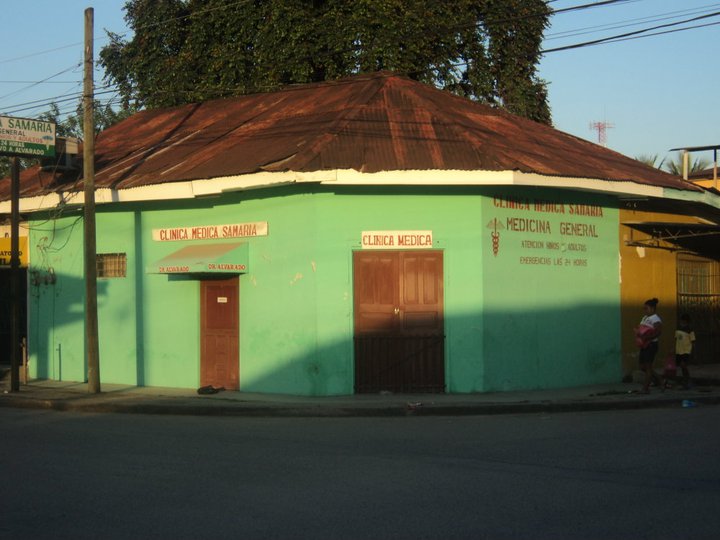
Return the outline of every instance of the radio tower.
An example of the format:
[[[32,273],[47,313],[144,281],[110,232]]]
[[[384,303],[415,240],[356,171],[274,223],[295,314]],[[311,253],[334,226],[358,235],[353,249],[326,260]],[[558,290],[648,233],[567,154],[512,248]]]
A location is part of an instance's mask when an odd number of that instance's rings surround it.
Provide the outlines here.
[[[598,143],[606,148],[607,144],[607,129],[614,128],[614,124],[604,121],[602,122],[590,122],[590,130],[596,130],[598,134]]]

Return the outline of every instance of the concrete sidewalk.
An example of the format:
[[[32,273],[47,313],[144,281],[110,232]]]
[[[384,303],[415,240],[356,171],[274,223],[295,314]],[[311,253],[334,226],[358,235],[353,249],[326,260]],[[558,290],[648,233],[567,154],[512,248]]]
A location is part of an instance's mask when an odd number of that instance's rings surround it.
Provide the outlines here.
[[[126,386],[103,384],[101,394],[87,394],[87,384],[39,380],[22,385],[19,392],[9,392],[9,379],[0,380],[0,406],[94,413],[117,413],[277,417],[360,417],[422,415],[480,415],[522,413],[615,410],[661,407],[683,407],[683,401],[689,400],[693,406],[720,403],[720,378],[697,377],[690,390],[675,388],[662,391],[654,387],[649,395],[637,393],[640,385],[627,383],[610,384],[561,389],[467,394],[381,394],[328,397],[312,397],[260,394],[226,391],[211,395],[198,395],[196,391],[189,389]]]

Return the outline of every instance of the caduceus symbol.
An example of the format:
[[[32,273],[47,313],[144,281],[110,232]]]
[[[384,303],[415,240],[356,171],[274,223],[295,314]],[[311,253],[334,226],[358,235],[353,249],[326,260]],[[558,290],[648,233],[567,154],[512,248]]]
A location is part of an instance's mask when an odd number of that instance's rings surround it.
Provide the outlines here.
[[[491,235],[492,241],[492,245],[493,255],[497,256],[499,251],[500,235],[499,231],[505,228],[501,221],[494,217],[487,225],[488,228],[492,229]]]

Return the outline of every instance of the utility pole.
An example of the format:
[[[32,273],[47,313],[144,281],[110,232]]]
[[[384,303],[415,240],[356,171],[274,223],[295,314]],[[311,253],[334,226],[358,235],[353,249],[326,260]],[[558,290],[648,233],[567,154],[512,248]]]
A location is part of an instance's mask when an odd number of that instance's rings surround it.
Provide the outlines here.
[[[20,340],[20,310],[19,287],[19,175],[19,157],[15,156],[11,158],[11,250],[10,271],[12,304],[11,323],[11,384],[10,388],[11,392],[19,392]]]
[[[84,141],[83,152],[84,208],[84,234],[85,294],[86,349],[87,361],[88,393],[100,393],[99,352],[97,303],[96,233],[94,165],[94,116],[93,55],[94,9],[88,7],[85,11],[84,60],[83,124]]]

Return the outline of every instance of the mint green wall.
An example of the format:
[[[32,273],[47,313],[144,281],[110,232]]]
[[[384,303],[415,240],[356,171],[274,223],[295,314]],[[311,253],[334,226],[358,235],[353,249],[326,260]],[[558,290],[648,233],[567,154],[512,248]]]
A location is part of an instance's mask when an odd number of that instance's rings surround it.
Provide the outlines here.
[[[96,248],[98,253],[113,253],[122,252],[126,253],[128,262],[126,279],[113,279],[99,278],[97,283],[98,289],[98,312],[99,344],[113,344],[111,348],[105,347],[101,348],[101,379],[111,381],[119,381],[131,384],[136,384],[133,376],[136,372],[135,358],[138,350],[137,330],[135,322],[135,308],[132,302],[136,295],[135,286],[138,273],[132,263],[136,256],[134,242],[127,240],[119,243],[118,238],[132,239],[134,235],[133,213],[104,213],[99,216],[100,229],[96,237]],[[113,234],[107,234],[108,229]]]
[[[523,388],[548,388],[616,381],[620,379],[620,289],[618,239],[618,210],[607,207],[609,200],[598,197],[566,193],[561,200],[557,192],[537,190],[491,192],[483,202],[483,236],[484,338],[485,389],[500,390]],[[602,211],[602,216],[581,215],[570,213],[575,204],[594,205],[591,211]],[[492,232],[499,223],[497,253],[493,251]],[[580,224],[582,228],[578,231],[564,227],[563,223]],[[537,202],[556,205],[536,207]]]
[[[352,251],[360,248],[360,235],[363,230],[433,230],[434,248],[444,250],[446,361],[446,381],[450,392],[464,392],[482,390],[482,370],[477,366],[481,346],[480,311],[482,292],[479,286],[465,286],[474,282],[479,285],[478,270],[481,261],[480,236],[473,223],[480,210],[481,196],[468,194],[452,195],[405,190],[394,194],[385,191],[371,196],[362,191],[350,191],[337,195],[328,193],[317,196],[318,264],[318,278],[322,279],[318,292],[318,334],[323,358],[332,366],[331,380],[344,381],[344,393],[351,393],[353,373],[352,350],[353,320],[352,277]],[[332,357],[344,359],[342,363],[331,363]]]
[[[42,218],[30,222],[29,248],[31,257],[28,275],[28,337],[30,373],[32,377],[76,381],[85,381],[84,344],[84,294],[82,240],[82,221],[78,213],[69,213],[56,219]]]
[[[221,199],[98,207],[98,253],[126,252],[128,264],[126,279],[99,279],[99,316],[102,382],[195,388],[199,385],[200,282],[193,277],[147,274],[144,267],[188,244],[184,242],[153,242],[152,229],[262,221],[268,222],[269,236],[249,238],[249,273],[240,276],[240,390],[322,396],[353,393],[353,340],[352,251],[360,248],[361,230],[432,230],[436,249],[444,250],[446,361],[446,380],[450,393],[571,384],[610,376],[610,358],[619,348],[618,315],[606,307],[619,300],[617,256],[617,215],[608,209],[602,221],[602,238],[592,255],[593,263],[582,275],[574,269],[529,269],[511,262],[519,256],[512,242],[503,243],[501,256],[493,257],[487,224],[493,217],[506,218],[492,204],[492,192],[476,190],[404,189],[309,189],[293,187],[225,195]],[[52,265],[58,277],[56,285],[30,286],[30,350],[34,376],[70,380],[84,380],[82,249],[82,220],[73,227],[75,216],[41,224],[46,217],[32,222],[31,246],[54,228],[54,240],[44,259],[33,253],[31,265],[41,272],[45,266]],[[62,352],[62,374],[56,369],[58,344]],[[583,275],[583,283],[569,284],[569,280]],[[603,313],[599,329],[594,321],[598,313]],[[588,308],[594,316],[582,318]]]

